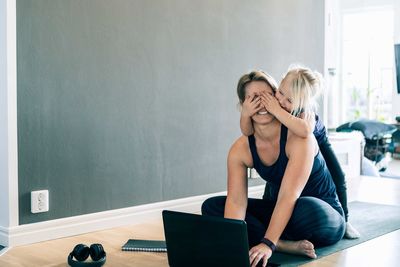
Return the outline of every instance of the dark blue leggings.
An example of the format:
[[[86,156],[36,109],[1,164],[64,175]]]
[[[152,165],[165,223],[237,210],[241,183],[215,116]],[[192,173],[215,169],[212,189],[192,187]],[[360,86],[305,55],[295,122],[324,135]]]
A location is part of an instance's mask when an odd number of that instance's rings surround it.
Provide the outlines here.
[[[345,230],[345,221],[343,216],[324,201],[313,197],[300,197],[297,201],[292,215],[280,239],[297,241],[305,239],[313,243],[315,247],[327,246],[336,243],[343,237]],[[274,209],[275,204],[272,200],[256,199],[249,198],[245,220],[247,224],[249,244],[250,247],[257,245],[264,236]],[[202,206],[202,214],[204,215],[224,217],[226,196],[219,196],[207,199]]]

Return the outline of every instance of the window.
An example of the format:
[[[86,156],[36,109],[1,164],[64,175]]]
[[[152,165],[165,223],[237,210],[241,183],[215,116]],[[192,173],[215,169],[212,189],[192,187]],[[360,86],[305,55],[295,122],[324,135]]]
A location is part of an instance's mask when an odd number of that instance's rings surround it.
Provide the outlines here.
[[[391,114],[392,104],[393,78],[393,70],[394,52],[393,48],[394,40],[393,36],[394,30],[393,10],[392,8],[381,9],[347,13],[343,13],[342,30],[342,87],[344,91],[343,107],[346,111],[344,120],[349,121],[361,118],[366,118],[386,122],[392,121]]]

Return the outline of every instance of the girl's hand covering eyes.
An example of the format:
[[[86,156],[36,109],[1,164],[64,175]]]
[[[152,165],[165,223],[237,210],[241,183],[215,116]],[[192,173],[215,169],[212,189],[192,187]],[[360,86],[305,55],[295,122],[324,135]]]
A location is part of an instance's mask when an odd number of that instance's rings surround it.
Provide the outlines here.
[[[250,117],[257,113],[262,107],[261,104],[261,100],[260,96],[254,95],[249,95],[247,96],[246,97],[244,102],[243,102],[241,114],[244,116]]]
[[[274,115],[276,115],[277,112],[282,109],[282,108],[279,103],[275,96],[272,95],[267,93],[263,93],[261,96],[261,103],[265,108],[267,111]]]

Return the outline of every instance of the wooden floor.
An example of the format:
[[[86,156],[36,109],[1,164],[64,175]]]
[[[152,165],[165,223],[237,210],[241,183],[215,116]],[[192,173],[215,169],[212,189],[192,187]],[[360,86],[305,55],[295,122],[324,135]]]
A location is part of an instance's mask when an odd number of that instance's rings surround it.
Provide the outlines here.
[[[0,256],[0,267],[22,267],[49,266],[56,267],[67,266],[67,256],[76,244],[81,243],[89,245],[93,243],[102,243],[107,253],[107,266],[123,267],[127,266],[148,267],[165,267],[169,265],[165,253],[148,253],[126,252],[121,251],[121,246],[130,238],[159,239],[164,239],[161,217],[161,219],[144,224],[122,227],[66,238],[24,246],[10,248],[4,255]],[[303,266],[400,266],[400,230],[399,230],[325,257]],[[361,177],[356,179],[351,179],[348,183],[350,200],[355,200],[385,204],[400,205],[400,180],[380,178]]]

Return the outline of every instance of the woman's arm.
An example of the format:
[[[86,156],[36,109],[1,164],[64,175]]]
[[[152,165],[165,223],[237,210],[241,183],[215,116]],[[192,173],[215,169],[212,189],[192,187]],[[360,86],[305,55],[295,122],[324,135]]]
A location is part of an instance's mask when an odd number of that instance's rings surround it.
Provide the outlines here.
[[[300,118],[294,116],[285,110],[281,107],[278,101],[274,96],[267,94],[262,94],[262,102],[267,110],[271,113],[283,124],[291,131],[298,136],[305,138],[309,135],[313,133],[315,126],[315,116],[313,115],[308,119],[304,118],[303,113]]]
[[[304,188],[308,180],[312,168],[315,151],[315,142],[311,137],[305,138],[300,138],[297,136],[292,135],[288,141],[286,150],[289,160],[283,178],[278,196],[277,202],[272,215],[271,220],[267,229],[265,237],[275,243],[276,245],[291,216],[296,202]]]
[[[228,169],[228,192],[225,207],[224,218],[239,219],[244,220],[246,212],[248,192],[247,187],[247,167],[244,162],[243,157],[245,153],[242,150],[243,148],[238,141],[232,147],[228,155],[227,165]]]
[[[311,136],[304,138],[291,134],[286,146],[286,150],[289,160],[283,177],[276,204],[270,221],[264,237],[265,238],[271,241],[276,245],[278,241],[289,221],[292,215],[295,204],[302,192],[311,172],[313,161],[315,145]],[[268,260],[272,254],[272,247],[266,244],[260,240],[260,244],[251,248],[249,252],[250,261],[253,267],[262,259],[263,263],[263,266],[266,266]]]

